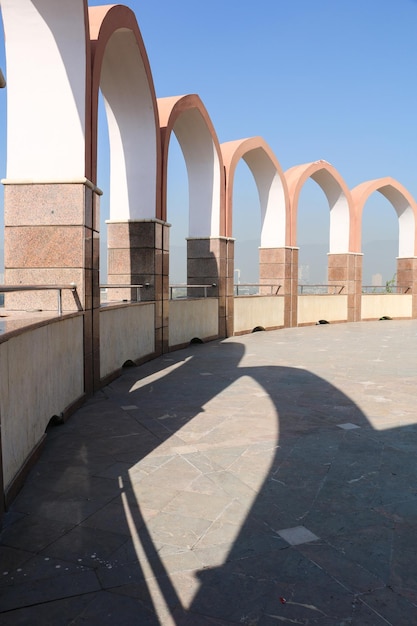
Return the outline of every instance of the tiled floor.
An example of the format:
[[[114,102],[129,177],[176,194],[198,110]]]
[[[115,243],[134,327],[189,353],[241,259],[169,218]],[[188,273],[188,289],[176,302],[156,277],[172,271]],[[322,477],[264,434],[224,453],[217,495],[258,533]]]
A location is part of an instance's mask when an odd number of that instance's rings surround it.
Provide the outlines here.
[[[329,626],[410,626],[417,623],[417,421],[416,398],[417,370],[417,321],[383,321],[368,323],[325,325],[252,334],[174,352],[140,367],[128,369],[122,377],[93,397],[65,425],[49,430],[45,452],[5,518],[0,545],[0,625],[187,625],[192,626],[237,624],[270,626],[282,623]]]

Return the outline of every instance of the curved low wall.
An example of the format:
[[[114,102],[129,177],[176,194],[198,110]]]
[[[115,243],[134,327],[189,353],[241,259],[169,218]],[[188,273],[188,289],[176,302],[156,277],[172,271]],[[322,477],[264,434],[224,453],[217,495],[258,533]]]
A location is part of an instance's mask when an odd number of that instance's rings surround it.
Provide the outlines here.
[[[155,303],[147,303],[127,304],[100,308],[100,378],[102,379],[120,370],[125,362],[129,360],[135,361],[155,353]]]
[[[322,319],[332,322],[337,321],[347,321],[347,317],[348,295],[298,295],[298,324],[312,324],[317,322]]]
[[[412,318],[412,294],[367,294],[362,296],[361,303],[361,316],[362,320],[370,320],[379,319],[384,316],[388,316],[394,318]]]
[[[219,325],[218,321],[219,315],[219,307],[217,298],[204,298],[198,299],[171,300],[169,303],[169,344],[170,348],[188,344],[193,338],[206,339],[212,339],[218,336],[219,330]]]
[[[83,314],[76,314],[71,316],[50,320],[21,329],[0,338],[0,406],[4,487],[6,491],[20,470],[44,437],[45,431],[51,417],[65,412],[67,408],[84,395]]]
[[[280,296],[240,296],[234,298],[234,333],[238,334],[252,331],[256,327],[260,326],[266,329],[278,328],[284,326],[284,297]]]

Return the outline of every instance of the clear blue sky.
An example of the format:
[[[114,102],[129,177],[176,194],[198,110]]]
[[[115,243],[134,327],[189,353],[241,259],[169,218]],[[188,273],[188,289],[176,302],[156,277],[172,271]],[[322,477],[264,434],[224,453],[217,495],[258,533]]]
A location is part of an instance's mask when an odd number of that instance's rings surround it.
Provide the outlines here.
[[[135,12],[148,54],[158,97],[192,93],[200,94],[222,142],[260,134],[271,146],[284,170],[296,164],[323,159],[333,164],[351,187],[369,179],[390,176],[396,178],[417,198],[417,0],[260,0],[256,3],[245,0],[198,2],[187,0],[161,0],[156,3],[149,0],[125,0]],[[240,213],[234,217],[238,236],[249,238],[258,219],[252,209],[257,200],[252,180],[242,164],[237,176],[236,208]],[[324,195],[314,183],[308,183],[302,196],[303,226],[299,223],[300,243],[324,239],[318,225],[320,212],[327,217]],[[169,221],[180,220],[187,198],[184,167],[173,149],[169,198]],[[389,238],[396,227],[395,216],[382,196],[375,194],[364,217],[370,220],[374,212],[383,211],[387,219],[379,220],[375,238]],[[103,156],[99,184],[106,190],[106,162]],[[5,94],[0,94],[0,112],[4,118]],[[1,176],[5,173],[4,154],[0,154]],[[0,66],[5,67],[1,49]],[[4,134],[0,151],[4,153]],[[91,0],[90,5],[104,4]]]

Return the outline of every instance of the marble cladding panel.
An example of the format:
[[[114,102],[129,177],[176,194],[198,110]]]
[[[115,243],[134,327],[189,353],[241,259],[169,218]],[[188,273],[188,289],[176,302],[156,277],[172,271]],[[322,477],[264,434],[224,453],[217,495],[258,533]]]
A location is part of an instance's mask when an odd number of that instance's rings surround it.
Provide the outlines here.
[[[136,240],[139,242],[137,247],[144,248],[152,248],[152,249],[156,247],[156,242],[155,238],[156,232],[156,228],[157,224],[154,222],[129,222],[129,233],[131,241]]]
[[[5,284],[26,285],[69,284],[73,282],[77,285],[76,293],[66,289],[62,291],[62,305],[64,311],[75,311],[83,309],[86,297],[85,290],[85,270],[75,268],[67,269],[51,268],[47,269],[29,268],[5,269]],[[39,291],[32,291],[16,292],[5,294],[5,308],[12,310],[31,310],[58,311],[58,292],[54,290],[43,290]]]
[[[411,270],[416,268],[417,266],[417,259],[415,258],[398,258],[397,261],[397,266],[398,270]]]
[[[219,274],[218,265],[217,259],[213,256],[209,258],[187,258],[187,274],[188,276],[187,280],[199,279],[200,282],[204,283],[206,282],[205,277],[208,276],[217,278],[212,282],[217,282],[221,274]]]
[[[166,225],[162,225],[162,249],[167,252],[169,251],[170,247],[170,226],[165,224]]]
[[[329,282],[343,282],[347,280],[348,269],[345,267],[337,267],[333,266],[328,268],[328,278]]]
[[[164,227],[163,225],[159,223],[155,223],[155,229],[154,234],[155,232],[154,240],[155,244],[154,244],[156,249],[161,250],[163,249],[163,233]]]
[[[276,264],[289,263],[288,254],[288,249],[282,248],[259,248],[259,258],[261,263],[269,264],[271,263]]]
[[[106,223],[107,235],[107,242],[108,248],[128,248],[130,240],[129,239],[129,235],[128,222],[122,223]]]
[[[5,267],[11,268],[22,267],[46,268],[53,267],[61,268],[70,267],[84,267],[84,242],[85,230],[83,226],[28,226],[24,227],[6,227],[5,232]]]
[[[165,251],[162,251],[162,274],[168,276],[169,276],[170,259],[169,252]]]
[[[93,237],[92,242],[92,269],[99,269],[100,265],[100,237],[98,233],[92,230]],[[86,240],[90,233],[89,229],[87,229],[85,234]]]
[[[210,258],[214,256],[210,249],[210,239],[187,239],[187,258],[191,259]]]
[[[155,251],[153,248],[115,249],[110,248],[108,251],[108,274],[126,274],[130,273],[141,274],[155,274]],[[160,263],[162,268],[162,257],[160,256]]]
[[[212,254],[217,258],[226,258],[226,249],[225,242],[219,239],[215,238],[216,239],[209,239],[209,249],[211,253]]]
[[[67,184],[58,184],[51,184],[5,185],[4,196],[4,216],[6,226],[65,225],[92,225],[92,211],[91,190],[81,183]]]
[[[348,258],[351,255],[341,254],[335,254],[331,253],[333,254],[328,254],[328,267],[331,268],[347,268]]]
[[[92,209],[92,217],[91,228],[97,232],[100,232],[100,200],[101,196],[92,190],[86,189],[86,208],[87,206],[87,198],[90,203],[91,201]],[[86,226],[90,226],[90,222],[86,221]]]
[[[125,222],[121,223],[111,223],[107,224],[107,239],[109,248],[113,248],[128,249],[145,247],[150,248],[154,248],[153,228],[154,224],[146,224],[147,227],[144,233],[141,227],[144,224],[133,222],[134,223]]]

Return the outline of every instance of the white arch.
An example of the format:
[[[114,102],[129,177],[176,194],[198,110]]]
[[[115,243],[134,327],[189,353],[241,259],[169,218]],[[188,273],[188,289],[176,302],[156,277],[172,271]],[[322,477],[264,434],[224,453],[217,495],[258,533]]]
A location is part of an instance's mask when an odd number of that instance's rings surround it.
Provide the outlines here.
[[[398,216],[399,232],[399,244],[398,257],[408,258],[414,256],[415,236],[415,217],[413,209],[409,200],[402,192],[389,184],[378,189],[381,194],[388,199],[394,208]]]
[[[219,157],[212,137],[206,121],[196,107],[184,111],[176,120],[173,127],[173,131],[179,143],[184,156],[187,170],[189,186],[189,237],[195,238],[202,237],[218,237],[220,233],[220,168]]]
[[[119,29],[110,37],[104,53],[100,84],[104,99],[108,123],[111,159],[110,164],[110,220],[141,219],[155,217],[156,202],[157,152],[155,114],[148,76],[142,59],[135,35],[131,30]]]
[[[62,3],[55,0],[1,0],[1,6],[5,34],[8,114],[7,131],[7,179],[26,179],[31,181],[54,180],[61,181],[77,179],[85,176],[86,91],[87,61],[85,0],[66,0]]]
[[[245,161],[252,173],[257,187],[260,204],[261,218],[261,248],[278,248],[288,245],[289,237],[289,201],[287,184],[281,167],[273,152],[261,136],[222,143],[221,148],[226,170],[226,192],[227,230],[228,236],[232,236],[233,210],[233,198],[234,176],[237,165],[241,158]]]
[[[349,250],[350,216],[349,207],[349,201],[340,183],[330,172],[325,169],[321,169],[311,175],[311,177],[322,189],[325,194],[329,204],[330,214],[329,241],[329,252],[333,254],[344,253]]]
[[[286,210],[285,193],[283,188],[282,179],[277,170],[276,166],[263,148],[258,147],[247,152],[242,157],[245,161],[253,174],[259,195],[261,214],[261,235],[260,246],[267,248],[284,247],[286,244]]]

